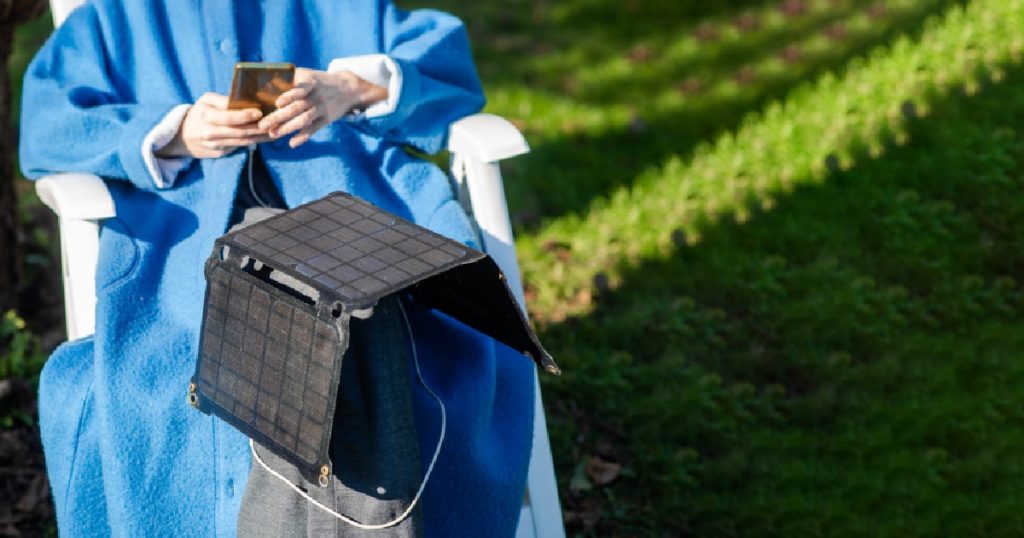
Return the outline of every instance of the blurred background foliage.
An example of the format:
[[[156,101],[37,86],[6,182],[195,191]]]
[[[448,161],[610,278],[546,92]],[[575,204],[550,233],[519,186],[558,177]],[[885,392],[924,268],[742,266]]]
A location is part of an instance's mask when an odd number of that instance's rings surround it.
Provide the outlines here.
[[[1017,0],[729,0],[512,0],[468,3],[451,0],[406,0],[403,7],[440,7],[466,20],[492,111],[516,122],[534,149],[504,166],[533,322],[566,374],[542,379],[566,522],[571,534],[594,536],[793,536],[1015,535],[1024,533],[1024,407],[1024,188],[1024,67],[1024,2]],[[34,354],[44,353],[59,340],[59,295],[41,291],[36,308],[5,319],[0,338],[14,330],[39,335]],[[19,181],[26,242],[41,272],[57,272],[52,225],[24,181]],[[20,28],[12,73],[17,75],[48,30],[45,20]],[[19,358],[17,375],[31,379],[39,360]],[[0,358],[13,367],[11,346]]]

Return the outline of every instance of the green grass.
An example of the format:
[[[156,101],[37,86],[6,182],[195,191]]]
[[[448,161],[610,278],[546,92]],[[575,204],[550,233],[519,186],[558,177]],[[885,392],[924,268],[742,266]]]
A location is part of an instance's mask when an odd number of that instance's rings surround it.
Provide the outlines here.
[[[37,385],[40,372],[47,357],[41,352],[37,337],[26,329],[25,322],[12,309],[0,316],[0,379],[17,378],[26,382],[33,387]],[[0,429],[13,427],[17,423],[33,425],[35,420],[15,405],[2,405],[0,409]]]
[[[702,242],[625,270],[620,285],[600,298],[590,312],[544,327],[542,337],[562,363],[566,376],[546,383],[560,465],[567,470],[588,453],[610,451],[633,469],[633,477],[612,485],[605,512],[615,530],[675,528],[705,535],[866,535],[939,534],[946,524],[993,529],[1016,520],[1021,442],[1014,425],[1020,420],[1023,298],[1019,284],[1024,263],[1019,195],[1024,148],[1015,130],[1023,118],[1019,69],[1000,87],[985,87],[976,96],[937,102],[933,117],[908,126],[911,143],[812,186],[801,187],[742,224],[728,221],[706,228]],[[927,459],[940,456],[942,466],[930,468]]]
[[[514,0],[500,4],[416,0],[456,12],[468,22],[492,111],[512,119],[524,129],[534,150],[504,166],[532,314],[542,339],[566,372],[562,377],[542,377],[559,482],[571,532],[590,535],[817,536],[994,535],[1023,534],[1024,432],[1024,197],[1024,65],[1024,1],[842,0],[698,2],[694,0]],[[605,486],[590,481],[585,463],[594,456],[624,464],[621,473]]]
[[[899,35],[919,33],[925,15],[953,3],[941,0],[904,0],[887,2],[887,12],[870,16],[872,3],[864,0],[807,0],[807,13],[792,18],[780,12],[776,3],[732,2],[736,10],[704,17],[701,10],[722,9],[720,3],[675,2],[668,0],[647,0],[624,14],[622,2],[598,1],[563,2],[545,9],[507,9],[505,15],[482,18],[461,4],[445,3],[470,22],[491,111],[518,121],[536,149],[532,157],[511,164],[510,196],[519,212],[545,217],[589,213],[591,203],[611,195],[618,187],[631,185],[645,170],[673,156],[689,159],[697,146],[735,128],[748,113],[786,95],[809,78],[825,72],[844,70],[849,59]],[[741,12],[759,23],[757,29],[739,30],[735,22]],[[829,38],[827,30],[839,23],[847,34],[841,38]],[[798,51],[797,58],[783,59],[788,50]]]
[[[474,32],[492,110],[521,122],[535,151],[506,168],[513,209],[536,215],[519,227],[519,249],[535,322],[566,374],[543,381],[564,505],[574,519],[573,530],[596,534],[835,535],[1015,534],[1024,531],[1018,511],[1022,440],[1018,434],[1024,301],[1019,285],[1024,269],[1020,197],[1024,146],[1017,130],[1024,117],[1020,2],[887,2],[884,14],[863,2],[811,2],[805,14],[788,18],[764,3],[696,18],[664,17],[653,32],[596,30],[580,47],[543,44],[547,38],[569,42],[592,30],[555,8],[527,21],[505,20],[500,31],[531,35],[519,41],[536,53],[516,61],[505,36]],[[626,464],[622,476],[604,488],[587,482],[584,464],[594,454]],[[740,33],[732,22],[742,10],[763,21],[758,29]],[[621,3],[592,1],[566,4],[611,14]],[[659,17],[655,1],[634,4],[649,7],[647,24]],[[477,8],[450,5],[471,21]],[[707,43],[694,36],[695,28],[719,37]]]

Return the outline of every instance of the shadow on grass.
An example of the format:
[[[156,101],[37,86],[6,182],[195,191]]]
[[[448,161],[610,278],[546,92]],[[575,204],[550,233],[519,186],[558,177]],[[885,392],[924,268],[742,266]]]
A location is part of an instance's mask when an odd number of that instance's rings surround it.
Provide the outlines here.
[[[914,4],[901,11],[878,11],[878,1],[840,0],[801,14],[780,16],[785,5],[811,6],[812,2],[695,2],[582,0],[574,2],[519,2],[517,10],[509,6],[439,3],[465,19],[472,33],[481,71],[491,97],[511,92],[510,102],[493,111],[515,118],[523,106],[536,109],[564,101],[579,109],[579,116],[594,114],[617,118],[592,129],[573,112],[551,124],[545,113],[520,118],[534,150],[528,155],[504,164],[508,191],[517,226],[530,228],[542,219],[586,212],[593,201],[635,181],[638,176],[674,155],[688,161],[697,146],[737,127],[745,116],[784,96],[803,82],[842,68],[851,59],[902,34],[916,39],[927,17],[962,1],[939,0]],[[783,17],[780,23],[759,22],[747,29],[740,21],[746,13],[764,19]],[[695,50],[679,52],[678,43],[704,34]],[[857,31],[851,19],[871,22]]]
[[[859,155],[852,170],[832,174],[824,183],[780,195],[772,211],[757,211],[744,225],[729,221],[707,224],[697,245],[680,247],[667,259],[650,261],[625,272],[621,286],[599,295],[592,313],[541,328],[541,338],[563,367],[564,377],[546,380],[548,414],[565,505],[571,518],[598,505],[604,521],[592,530],[601,535],[672,531],[702,535],[921,535],[1005,532],[1024,529],[1024,519],[1014,507],[1024,500],[1017,486],[1024,478],[1024,438],[1018,425],[1024,416],[1016,403],[1024,397],[1024,225],[1024,138],[1017,130],[1024,121],[1024,68],[1016,67],[999,85],[987,84],[972,98],[959,92],[932,104],[933,115],[911,122],[909,144],[889,147],[878,160]],[[605,489],[578,480],[569,488],[574,467],[593,454],[624,463],[629,472]]]

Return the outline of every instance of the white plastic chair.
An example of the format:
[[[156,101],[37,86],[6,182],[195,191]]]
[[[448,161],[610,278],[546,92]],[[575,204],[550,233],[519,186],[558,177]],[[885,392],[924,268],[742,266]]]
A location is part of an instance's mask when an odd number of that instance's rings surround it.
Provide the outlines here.
[[[480,228],[484,249],[500,266],[520,304],[525,304],[500,168],[499,161],[529,152],[529,148],[521,133],[507,120],[491,114],[477,114],[457,121],[450,126],[448,148],[452,155],[452,173],[458,185],[460,202]],[[95,276],[99,247],[99,221],[116,216],[113,201],[103,180],[93,174],[63,173],[41,178],[35,186],[41,200],[57,214],[59,223],[68,339],[78,339],[95,333]],[[565,536],[544,412],[538,383],[535,376],[535,413],[533,445],[524,500],[516,537],[561,538]],[[83,0],[50,0],[55,27],[60,25],[67,16]]]

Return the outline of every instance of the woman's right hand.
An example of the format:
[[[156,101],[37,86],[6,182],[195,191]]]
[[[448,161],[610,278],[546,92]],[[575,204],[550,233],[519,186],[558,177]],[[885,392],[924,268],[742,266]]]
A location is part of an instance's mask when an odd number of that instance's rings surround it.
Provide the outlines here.
[[[257,126],[263,114],[257,109],[228,110],[228,96],[212,93],[205,93],[189,109],[184,118],[174,139],[166,146],[155,152],[158,157],[173,157],[216,158],[224,156],[239,148],[267,141],[271,139],[265,130]]]

